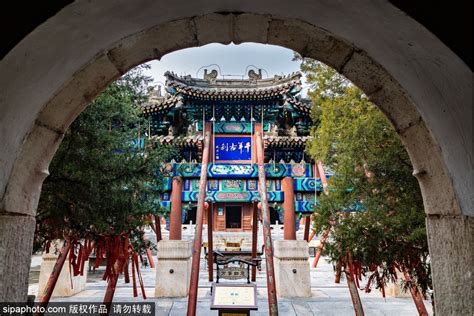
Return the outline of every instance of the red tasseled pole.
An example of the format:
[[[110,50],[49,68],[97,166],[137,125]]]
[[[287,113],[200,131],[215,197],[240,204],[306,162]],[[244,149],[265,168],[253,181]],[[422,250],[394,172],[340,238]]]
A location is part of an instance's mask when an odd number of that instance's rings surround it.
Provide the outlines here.
[[[46,307],[48,304],[53,292],[58,279],[65,261],[71,249],[71,242],[66,241],[57,260],[46,285],[39,299],[40,306]],[[39,316],[43,315],[43,313],[38,313],[35,315]]]
[[[353,265],[350,253],[348,251],[347,255],[347,259],[346,263],[347,267],[348,265],[349,271],[346,270],[346,277],[354,309],[355,313],[356,316],[362,316],[365,314],[364,313],[357,286],[356,285],[354,280]]]
[[[138,296],[137,289],[136,279],[135,268],[135,263],[136,261],[138,266],[138,258],[135,252],[133,252],[132,257],[132,262],[131,260],[132,266],[132,272],[133,290],[133,296],[136,297]]]
[[[144,285],[140,270],[139,271],[138,260],[135,261],[137,262],[135,262],[137,274],[141,289],[143,298],[145,299],[147,298],[146,295],[144,287]]]
[[[121,236],[116,236],[114,242],[108,245],[113,247],[113,253],[111,253],[109,262],[110,261],[113,262],[110,266],[110,270],[108,274],[108,287],[107,287],[103,302],[106,306],[109,312],[113,299],[118,279],[120,273],[123,269],[123,267],[127,259],[127,255],[128,251],[122,247]],[[127,242],[128,237],[125,237],[124,245],[128,247]],[[108,261],[108,267],[109,263]]]
[[[418,312],[420,316],[427,316],[428,314],[423,302],[423,298],[421,293],[418,289],[416,285],[412,283],[410,276],[408,272],[404,271],[404,277],[406,281],[410,283],[410,285],[409,289]]]
[[[156,232],[155,230],[156,235],[157,243],[162,239],[161,226],[161,219],[158,215],[154,215],[155,220],[155,224]]]
[[[328,237],[330,230],[329,226],[324,233],[319,246],[315,255],[312,265],[313,268],[316,268],[319,260],[326,241]]]

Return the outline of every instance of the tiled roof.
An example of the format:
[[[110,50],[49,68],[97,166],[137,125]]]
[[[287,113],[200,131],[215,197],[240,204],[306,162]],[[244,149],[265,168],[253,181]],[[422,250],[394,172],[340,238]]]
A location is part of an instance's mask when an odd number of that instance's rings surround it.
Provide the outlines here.
[[[264,88],[230,89],[212,89],[189,87],[173,83],[169,86],[176,88],[176,93],[180,93],[194,97],[211,100],[214,99],[223,99],[227,100],[240,99],[259,99],[270,98],[283,95],[287,93],[289,89],[291,89],[292,85],[288,84],[271,88]]]
[[[186,76],[179,76],[170,72],[166,72],[167,81],[166,82],[168,94],[166,96],[157,98],[151,98],[150,101],[142,105],[143,112],[147,114],[166,111],[180,104],[184,98],[189,97],[204,100],[217,100],[217,99],[230,101],[235,100],[260,100],[276,98],[283,98],[298,110],[308,114],[310,106],[293,96],[301,90],[301,73],[297,72],[286,76],[277,76],[267,79],[258,79],[254,80],[248,79],[222,79],[208,80]]]
[[[193,97],[212,100],[214,99],[235,100],[248,99],[246,100],[257,99],[265,99],[281,96],[287,94],[288,92],[294,85],[289,83],[269,88],[239,88],[235,89],[229,88],[218,89],[214,88],[198,88],[190,86],[186,86],[176,83],[170,83],[169,87],[175,88],[178,95],[179,93]]]
[[[304,147],[306,143],[307,140],[313,138],[309,136],[278,136],[264,135],[263,139],[265,148],[280,147],[290,148],[295,147]]]
[[[300,99],[293,96],[286,99],[286,102],[290,104],[297,110],[304,113],[310,113],[311,111],[311,101],[308,99]]]
[[[150,100],[149,102],[145,103],[142,105],[142,109],[145,114],[164,111],[174,107],[176,103],[181,102],[182,98],[181,96],[173,95],[171,96],[167,96],[167,97],[160,100]]]
[[[181,148],[192,147],[196,147],[199,149],[203,148],[202,147],[204,137],[200,133],[199,135],[187,136],[177,136],[177,137],[170,135],[166,136],[160,135],[162,136],[154,136],[150,139],[155,140],[160,142],[161,144],[166,145],[172,144],[177,147]]]
[[[171,83],[176,83],[185,86],[208,89],[238,89],[261,88],[271,88],[277,86],[289,84],[293,84],[301,85],[301,73],[297,72],[284,76],[275,75],[273,78],[257,79],[217,79],[217,77],[213,79],[208,79],[194,78],[190,76],[178,76],[177,74],[167,71],[165,75],[167,79],[167,86]]]

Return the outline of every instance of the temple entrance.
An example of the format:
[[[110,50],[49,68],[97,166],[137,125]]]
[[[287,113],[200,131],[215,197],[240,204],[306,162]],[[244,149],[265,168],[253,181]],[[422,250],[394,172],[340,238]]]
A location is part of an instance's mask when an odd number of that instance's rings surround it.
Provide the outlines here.
[[[277,222],[281,224],[283,223],[283,218],[280,218],[280,215],[278,211],[274,208],[270,208],[270,223],[273,225],[275,225]]]
[[[187,210],[186,216],[184,221],[183,224],[191,224],[191,221],[194,225],[196,222],[197,207],[192,207],[191,209]]]
[[[226,229],[241,229],[242,227],[242,207],[240,206],[226,206],[226,217],[225,215],[226,221]]]

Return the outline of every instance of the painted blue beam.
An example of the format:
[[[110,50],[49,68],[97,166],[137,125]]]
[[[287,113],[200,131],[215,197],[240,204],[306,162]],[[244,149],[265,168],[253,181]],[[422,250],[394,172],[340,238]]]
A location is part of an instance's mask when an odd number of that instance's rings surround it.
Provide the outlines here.
[[[260,196],[259,192],[255,191],[229,192],[227,191],[206,191],[206,200],[213,202],[245,202],[249,203],[255,201],[260,201]],[[182,202],[198,202],[198,191],[182,191]],[[284,197],[284,193],[280,191],[273,192],[268,192],[267,194],[269,202],[283,202]]]

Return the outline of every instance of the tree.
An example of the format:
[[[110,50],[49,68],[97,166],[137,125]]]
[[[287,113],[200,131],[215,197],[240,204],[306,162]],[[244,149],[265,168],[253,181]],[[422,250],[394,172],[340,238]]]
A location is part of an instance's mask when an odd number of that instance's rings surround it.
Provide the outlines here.
[[[50,176],[45,180],[38,208],[37,229],[35,236],[36,248],[54,239],[65,239],[72,247],[70,258],[75,267],[75,274],[82,273],[83,261],[95,247],[98,258],[106,254],[108,261],[105,278],[117,278],[118,272],[113,266],[120,257],[125,261],[144,251],[143,226],[149,223],[150,214],[157,214],[165,211],[158,204],[162,177],[159,167],[172,156],[173,149],[155,144],[148,144],[142,146],[148,125],[147,119],[143,117],[138,105],[147,99],[146,88],[150,79],[143,74],[143,65],[129,72],[106,88],[73,123],[67,132],[50,166]]]
[[[405,150],[394,129],[383,115],[358,88],[327,66],[319,62],[300,58],[302,71],[304,71],[311,86],[310,96],[313,103],[313,119],[317,124],[312,131],[313,140],[307,145],[307,150],[315,160],[323,161],[335,174],[329,180],[328,195],[322,194],[315,221],[318,233],[330,227],[332,239],[327,242],[324,252],[334,261],[346,260],[349,253],[360,274],[368,274],[367,292],[373,286],[383,289],[384,284],[396,278],[396,269],[406,273],[412,281],[425,293],[431,285],[430,269],[422,199],[418,183],[412,175],[412,166]]]

